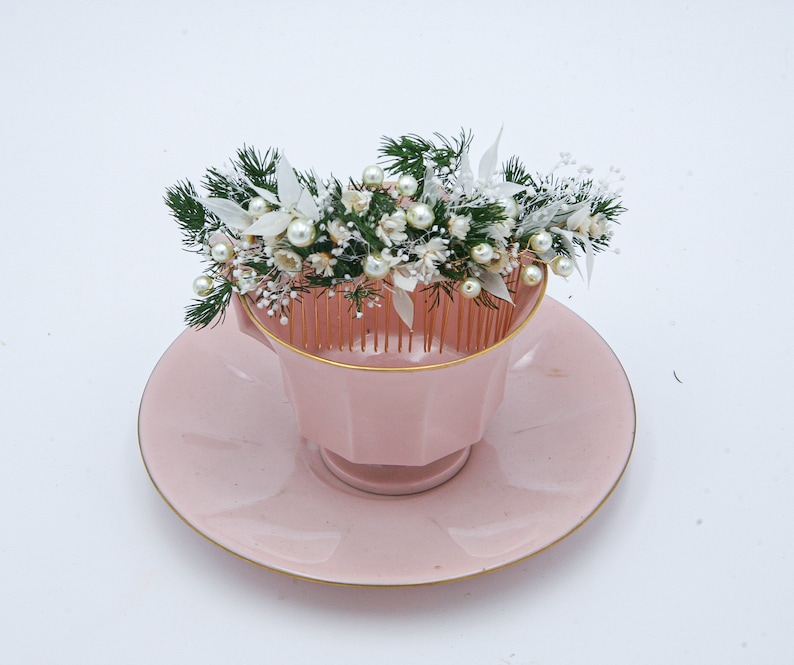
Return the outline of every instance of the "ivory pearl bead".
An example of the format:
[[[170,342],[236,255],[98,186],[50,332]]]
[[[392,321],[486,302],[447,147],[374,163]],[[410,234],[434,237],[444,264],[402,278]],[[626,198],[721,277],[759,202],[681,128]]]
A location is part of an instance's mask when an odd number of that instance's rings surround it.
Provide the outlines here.
[[[197,296],[203,297],[209,295],[213,288],[214,284],[213,279],[206,275],[200,275],[194,279],[192,287]]]
[[[569,258],[565,256],[559,255],[552,260],[550,265],[553,272],[557,275],[564,277],[568,277],[572,275],[575,269],[574,262]]]
[[[534,252],[543,253],[552,248],[553,240],[551,234],[546,231],[539,231],[530,238],[530,246]]]
[[[316,237],[316,230],[313,223],[304,219],[294,219],[289,225],[287,229],[287,238],[292,245],[296,247],[307,247],[313,243]]]
[[[459,290],[462,296],[470,299],[475,298],[481,293],[482,287],[481,283],[476,278],[468,277],[460,284]]]
[[[471,256],[474,261],[480,264],[486,264],[490,263],[494,256],[494,251],[492,246],[486,243],[481,243],[471,248],[470,253]]]
[[[226,263],[232,259],[234,255],[234,249],[232,245],[227,242],[222,241],[214,244],[210,251],[213,260],[219,263]]]
[[[248,213],[255,218],[261,216],[269,211],[269,206],[266,200],[260,196],[256,196],[249,201],[248,206]]]
[[[380,256],[373,254],[371,254],[367,256],[366,255],[363,266],[363,272],[372,279],[380,280],[384,278],[389,274],[391,267],[388,261],[387,261]]]
[[[400,176],[397,182],[397,190],[401,195],[409,197],[413,196],[418,191],[418,182],[413,176],[406,174]]]
[[[370,187],[379,187],[382,185],[384,178],[384,172],[382,168],[376,165],[370,165],[365,168],[362,175],[362,181],[365,186]]]
[[[523,265],[520,274],[520,278],[523,284],[527,286],[535,286],[541,282],[543,277],[543,272],[539,266],[535,264]]]
[[[413,204],[408,208],[406,216],[407,222],[411,227],[421,230],[427,229],[433,224],[434,218],[434,214],[430,206],[424,203],[419,202]]]

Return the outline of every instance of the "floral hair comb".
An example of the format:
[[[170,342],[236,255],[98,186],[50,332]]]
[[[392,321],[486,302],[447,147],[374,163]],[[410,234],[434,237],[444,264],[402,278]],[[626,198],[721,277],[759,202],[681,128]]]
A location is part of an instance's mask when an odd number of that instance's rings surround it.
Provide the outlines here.
[[[382,139],[378,164],[365,167],[360,180],[341,181],[294,170],[283,153],[270,148],[263,154],[248,146],[241,149],[228,167],[209,169],[203,179],[204,195],[186,180],[168,188],[165,201],[182,230],[186,247],[203,255],[208,269],[192,283],[198,298],[186,309],[187,324],[202,328],[223,314],[235,295],[272,332],[290,344],[314,351],[322,349],[412,352],[419,333],[423,352],[453,347],[460,353],[470,353],[497,343],[511,328],[515,299],[520,290],[544,288],[548,269],[565,278],[580,268],[576,259],[584,255],[588,280],[596,253],[610,246],[612,225],[624,211],[620,197],[622,175],[614,167],[606,178],[594,180],[591,167],[579,166],[567,152],[549,173],[531,173],[517,156],[498,166],[497,151],[501,133],[473,171],[469,154],[472,135],[463,131],[454,139],[435,134],[432,141],[414,135]]]

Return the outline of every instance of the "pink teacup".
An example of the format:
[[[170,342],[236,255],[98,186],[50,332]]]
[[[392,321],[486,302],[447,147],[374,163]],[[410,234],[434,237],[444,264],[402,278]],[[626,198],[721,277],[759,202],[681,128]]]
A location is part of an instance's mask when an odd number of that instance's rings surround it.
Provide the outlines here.
[[[294,303],[289,323],[282,326],[277,318],[264,315],[246,296],[233,299],[239,329],[266,345],[278,355],[286,393],[296,413],[299,431],[309,441],[320,445],[326,465],[337,477],[357,488],[381,494],[408,494],[432,488],[454,476],[467,461],[471,445],[482,439],[484,430],[503,398],[512,341],[540,306],[548,276],[545,269],[541,283],[530,288],[514,278],[510,285],[515,305],[500,300],[498,309],[479,306],[460,296],[451,300],[440,290],[438,301],[423,302],[424,294],[414,294],[416,317],[410,331],[393,310],[387,290],[382,303],[364,309],[362,318],[351,317],[341,296],[306,294],[301,303]]]

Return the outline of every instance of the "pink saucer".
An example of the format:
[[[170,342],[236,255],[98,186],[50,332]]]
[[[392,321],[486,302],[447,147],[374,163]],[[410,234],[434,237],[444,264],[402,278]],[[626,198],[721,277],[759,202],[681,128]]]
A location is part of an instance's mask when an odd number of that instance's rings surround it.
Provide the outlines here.
[[[187,330],[175,340],[155,367],[141,400],[138,436],[144,462],[159,493],[184,521],[215,544],[251,562],[293,576],[330,583],[375,586],[419,585],[467,578],[507,566],[551,546],[576,529],[604,503],[620,479],[631,455],[635,428],[634,402],[628,380],[617,358],[597,333],[566,307],[547,297],[530,325],[515,341],[504,401],[462,470],[445,484],[423,493],[404,496],[381,496],[354,489],[333,476],[322,461],[319,448],[302,440],[282,387],[277,357],[243,334],[232,321],[199,331]]]

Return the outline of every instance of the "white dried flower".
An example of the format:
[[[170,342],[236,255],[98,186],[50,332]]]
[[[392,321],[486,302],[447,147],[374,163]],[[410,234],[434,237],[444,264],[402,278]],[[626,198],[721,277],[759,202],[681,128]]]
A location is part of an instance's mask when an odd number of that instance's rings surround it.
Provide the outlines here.
[[[287,249],[279,248],[274,250],[272,259],[275,265],[279,270],[291,273],[297,273],[301,271],[302,265],[302,257],[294,251]]]
[[[317,274],[326,277],[332,277],[334,274],[333,267],[338,261],[331,254],[324,252],[310,254],[308,257],[310,264]]]
[[[495,249],[491,260],[488,264],[484,266],[488,272],[495,273],[499,273],[508,268],[510,261],[509,252],[505,250]]]
[[[512,218],[505,218],[498,221],[494,222],[488,232],[488,236],[496,242],[499,246],[505,247],[509,242],[516,223]]]
[[[607,232],[607,220],[602,214],[594,215],[589,215],[589,207],[583,206],[568,217],[567,224],[568,230],[578,232],[589,237],[600,237]]]
[[[384,214],[378,224],[376,231],[377,236],[387,247],[391,247],[396,243],[400,243],[409,238],[405,232],[406,224],[406,217],[403,211],[399,210],[389,215]]]
[[[351,238],[352,234],[351,230],[348,227],[342,220],[337,218],[330,222],[328,226],[328,233],[332,240],[338,245],[345,243]]]
[[[435,237],[430,239],[427,243],[420,244],[415,247],[415,253],[418,259],[414,263],[410,264],[409,268],[426,281],[432,277],[438,272],[437,266],[446,262],[447,258],[447,251],[446,244],[441,237]]]
[[[447,225],[450,236],[463,240],[464,240],[469,232],[472,219],[470,215],[462,216],[454,215],[450,217]]]
[[[582,206],[568,217],[567,222],[567,230],[579,232],[585,235],[589,235],[589,230],[593,220],[589,213],[589,208],[586,206]]]
[[[342,194],[341,199],[346,211],[360,213],[365,212],[369,208],[372,197],[372,193],[368,191],[346,190]]]
[[[601,214],[596,215],[591,224],[589,229],[590,237],[599,238],[607,233],[607,220],[605,216]]]

